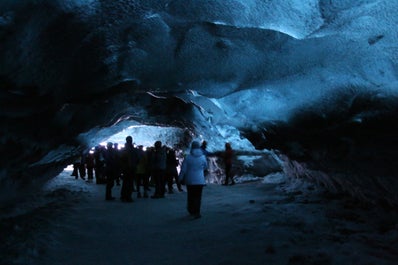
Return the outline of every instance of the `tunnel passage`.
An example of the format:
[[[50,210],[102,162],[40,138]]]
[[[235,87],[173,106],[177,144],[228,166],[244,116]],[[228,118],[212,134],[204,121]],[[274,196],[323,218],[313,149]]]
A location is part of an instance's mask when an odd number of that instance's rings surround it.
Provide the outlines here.
[[[226,140],[234,142],[237,150],[275,151],[285,162],[285,171],[298,172],[298,168],[305,169],[300,176],[333,189],[387,205],[396,205],[397,198],[392,190],[397,184],[394,163],[396,140],[397,55],[396,51],[398,18],[394,12],[398,5],[397,1],[301,1],[291,5],[281,1],[127,1],[28,1],[1,1],[0,7],[0,114],[2,121],[0,128],[1,149],[0,174],[1,200],[12,199],[58,173],[73,156],[95,144],[89,139],[105,138],[129,126],[142,125],[177,127],[188,130],[190,136],[221,144]]]
[[[175,149],[181,161],[189,152],[190,145],[193,140],[200,142],[206,141],[210,155],[208,156],[209,168],[208,183],[221,183],[221,179],[223,172],[223,162],[222,155],[224,151],[224,145],[228,142],[233,146],[235,154],[234,161],[234,176],[241,177],[242,175],[265,176],[271,173],[282,171],[279,163],[277,157],[274,153],[267,150],[260,151],[255,149],[253,145],[248,141],[242,138],[239,131],[229,132],[228,137],[213,135],[209,134],[205,135],[199,135],[186,128],[143,125],[131,125],[106,138],[101,138],[103,142],[98,142],[98,138],[93,137],[88,139],[90,143],[98,143],[83,152],[93,151],[97,145],[105,146],[109,143],[117,144],[119,149],[123,148],[127,136],[133,136],[133,143],[135,147],[142,145],[144,149],[153,147],[156,141],[161,141],[162,145]],[[224,130],[220,128],[218,134],[225,134]],[[93,136],[87,133],[86,138]]]

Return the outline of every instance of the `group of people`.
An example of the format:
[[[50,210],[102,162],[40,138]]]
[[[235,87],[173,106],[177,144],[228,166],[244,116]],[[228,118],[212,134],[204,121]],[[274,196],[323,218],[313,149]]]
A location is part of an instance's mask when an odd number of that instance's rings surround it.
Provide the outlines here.
[[[124,202],[133,202],[132,194],[135,189],[137,192],[137,197],[148,197],[150,178],[155,186],[155,191],[151,198],[164,198],[166,190],[166,183],[168,188],[168,193],[173,193],[173,184],[175,179],[179,191],[183,191],[177,178],[178,174],[177,167],[179,163],[176,157],[175,150],[162,144],[161,141],[156,141],[154,146],[144,150],[142,144],[134,148],[132,136],[127,136],[124,146],[121,150],[115,149],[112,143],[108,143],[99,155],[103,157],[104,167],[104,173],[106,181],[106,187],[105,200],[113,200],[116,198],[112,196],[112,189],[115,183],[122,178],[121,194],[120,199]]]
[[[115,144],[109,142],[106,147],[98,146],[93,153],[86,156],[80,162],[80,166],[76,166],[72,175],[78,178],[78,173],[80,170],[80,177],[84,178],[81,165],[85,163],[87,170],[88,180],[93,179],[93,170],[97,180],[105,180],[106,188],[105,195],[105,199],[109,201],[116,199],[112,194],[112,189],[116,183],[119,186],[122,179],[122,184],[120,198],[122,202],[133,202],[132,194],[134,190],[137,191],[137,197],[148,197],[150,180],[156,188],[151,198],[165,198],[166,186],[169,193],[173,193],[173,183],[175,182],[179,191],[183,191],[182,185],[186,185],[187,193],[187,209],[190,215],[195,219],[201,217],[200,210],[201,206],[202,190],[206,183],[205,177],[207,172],[207,157],[218,155],[207,151],[207,142],[203,141],[201,145],[196,140],[191,143],[189,154],[185,157],[182,163],[180,173],[178,171],[179,161],[176,156],[176,150],[162,144],[162,141],[156,141],[153,147],[150,147],[144,150],[142,145],[134,146],[132,136],[127,136],[125,144],[120,151]],[[231,174],[233,151],[230,143],[226,143],[222,156],[224,163],[226,176],[223,185],[228,185],[230,180],[232,185],[235,183]]]

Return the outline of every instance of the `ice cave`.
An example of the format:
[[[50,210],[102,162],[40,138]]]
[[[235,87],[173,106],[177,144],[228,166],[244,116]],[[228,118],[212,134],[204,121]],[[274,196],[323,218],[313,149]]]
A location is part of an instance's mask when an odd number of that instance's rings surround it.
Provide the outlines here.
[[[1,142],[0,193],[0,237],[4,243],[0,248],[0,256],[5,264],[212,264],[394,264],[398,257],[398,173],[396,166],[398,153],[398,0],[18,0],[0,0],[0,138]],[[187,253],[172,257],[170,253],[180,249],[169,245],[163,251],[156,248],[157,244],[168,245],[159,238],[151,244],[135,246],[141,254],[129,254],[128,239],[117,233],[126,243],[114,248],[95,244],[97,253],[75,252],[76,258],[66,259],[72,243],[93,241],[77,235],[62,242],[60,234],[74,234],[55,221],[73,213],[73,198],[99,192],[102,201],[93,203],[98,211],[110,206],[103,201],[104,186],[75,181],[65,170],[75,159],[95,146],[108,141],[123,143],[126,135],[132,135],[136,144],[151,146],[157,140],[186,152],[193,140],[208,142],[208,149],[213,152],[222,151],[226,142],[231,142],[236,154],[234,176],[239,183],[226,192],[236,189],[236,195],[246,184],[253,193],[243,192],[227,213],[242,225],[238,233],[248,245],[247,249],[237,244],[211,249],[208,244],[229,240],[233,235],[199,232],[198,227],[192,229],[207,247],[179,240]],[[303,217],[307,204],[316,201],[319,211],[329,209],[324,223],[341,218],[354,224],[322,234],[311,221],[319,219]],[[261,214],[272,208],[276,213],[293,201],[304,220],[297,216],[278,221],[259,222]],[[65,188],[45,190],[61,174],[65,175],[61,185],[74,182],[72,191]],[[289,226],[291,238],[282,244],[277,241],[285,235],[276,233],[281,226]],[[213,175],[207,190],[221,193],[220,180]],[[227,218],[216,212],[212,223],[221,225]],[[279,188],[281,194],[272,196],[271,191],[255,183]],[[253,225],[238,214],[253,211]],[[335,205],[334,211],[328,208],[338,199],[344,198],[346,207]],[[301,199],[307,192],[324,199]],[[135,220],[135,226],[147,222],[157,228],[155,221]],[[183,238],[180,226],[175,224],[176,234]],[[261,233],[273,235],[272,239],[259,238]],[[370,221],[375,230],[362,228]],[[230,204],[223,201],[220,208],[229,209]],[[153,236],[166,234],[155,229]],[[251,202],[239,207],[241,200]],[[119,209],[116,215],[127,216]],[[112,257],[106,250],[119,254]],[[313,232],[319,235],[309,241]],[[232,253],[221,257],[223,251]]]

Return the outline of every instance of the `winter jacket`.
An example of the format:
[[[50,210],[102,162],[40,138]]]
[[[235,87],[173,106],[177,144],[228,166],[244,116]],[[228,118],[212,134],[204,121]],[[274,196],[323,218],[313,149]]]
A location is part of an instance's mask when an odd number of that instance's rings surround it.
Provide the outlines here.
[[[167,157],[166,148],[164,147],[162,147],[158,149],[154,149],[151,154],[151,169],[156,170],[164,170],[166,169],[167,161]]]
[[[136,148],[130,144],[127,144],[127,142],[123,150],[122,151],[122,165],[123,170],[125,173],[130,172],[135,172],[139,159],[138,153]]]
[[[207,169],[207,162],[206,158],[201,149],[197,148],[198,149],[192,149],[190,154],[185,158],[182,164],[181,169],[179,176],[179,181],[185,183],[185,185],[206,185],[204,174],[204,170]]]
[[[231,149],[226,149],[223,155],[225,165],[228,166],[232,166],[233,150]]]

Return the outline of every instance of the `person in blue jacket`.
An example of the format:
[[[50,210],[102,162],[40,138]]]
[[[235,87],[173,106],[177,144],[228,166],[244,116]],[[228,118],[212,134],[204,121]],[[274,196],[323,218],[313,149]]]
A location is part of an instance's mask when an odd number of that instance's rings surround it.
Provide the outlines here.
[[[206,158],[201,149],[198,141],[192,141],[190,153],[184,160],[182,164],[181,169],[179,176],[179,182],[185,184],[187,188],[187,209],[190,215],[195,219],[200,218],[201,214],[200,210],[201,206],[202,190],[206,183],[204,173],[205,169],[207,169],[207,162]]]

